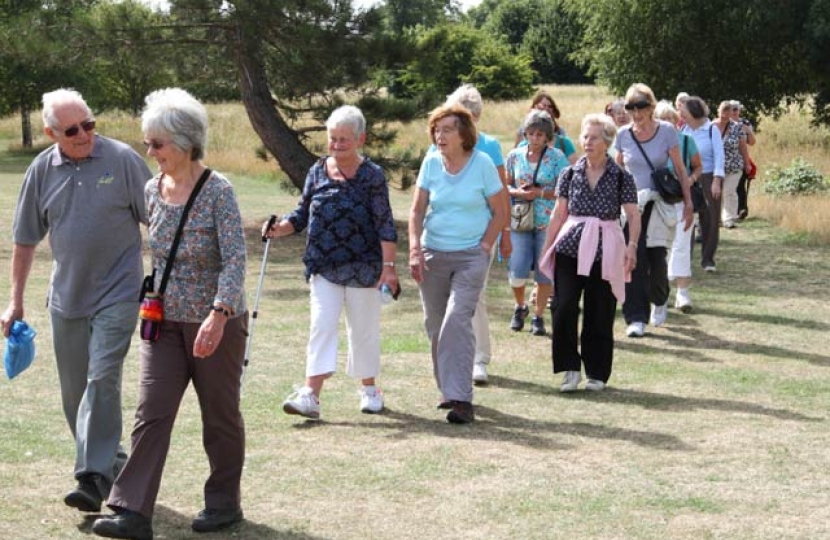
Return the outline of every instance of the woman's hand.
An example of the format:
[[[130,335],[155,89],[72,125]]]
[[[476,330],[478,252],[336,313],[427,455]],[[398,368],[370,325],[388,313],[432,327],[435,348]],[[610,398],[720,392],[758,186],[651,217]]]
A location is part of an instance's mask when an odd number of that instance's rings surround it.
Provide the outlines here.
[[[694,222],[694,213],[693,204],[689,201],[684,203],[683,213],[684,227],[684,231],[689,230],[692,226]]]
[[[193,355],[198,358],[206,358],[212,355],[217,349],[222,339],[227,318],[224,314],[216,311],[211,312],[201,325],[196,337],[193,348]]]
[[[718,176],[714,176],[712,181],[711,188],[712,199],[716,200],[720,199],[721,195],[722,186],[723,178]]]
[[[630,274],[636,267],[637,261],[637,244],[629,242],[626,247],[624,261],[624,270],[626,274]]]
[[[410,248],[409,264],[410,268],[410,275],[416,283],[422,283],[424,278],[424,272],[428,270],[423,253],[422,247],[418,246]]]
[[[384,265],[383,268],[382,273],[378,282],[375,287],[379,289],[385,284],[389,286],[392,291],[396,291],[399,286],[399,280],[394,266],[388,266]]]
[[[509,229],[505,229],[500,236],[499,253],[503,260],[508,259],[512,253],[512,244],[511,233]]]

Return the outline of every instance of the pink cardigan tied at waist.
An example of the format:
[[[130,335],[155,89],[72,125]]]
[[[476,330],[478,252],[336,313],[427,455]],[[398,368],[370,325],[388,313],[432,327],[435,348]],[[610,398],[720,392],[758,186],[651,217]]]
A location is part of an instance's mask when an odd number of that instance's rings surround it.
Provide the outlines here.
[[[619,224],[618,220],[602,220],[596,217],[588,216],[577,216],[569,215],[559,232],[554,242],[542,258],[539,264],[539,270],[549,278],[553,280],[555,261],[556,247],[560,240],[575,226],[579,223],[584,223],[578,251],[577,275],[589,276],[598,247],[601,229],[603,241],[603,251],[601,260],[602,272],[602,278],[610,283],[612,292],[620,304],[625,302],[625,283],[630,282],[631,276],[625,273],[624,265],[625,255],[625,241],[622,229]]]

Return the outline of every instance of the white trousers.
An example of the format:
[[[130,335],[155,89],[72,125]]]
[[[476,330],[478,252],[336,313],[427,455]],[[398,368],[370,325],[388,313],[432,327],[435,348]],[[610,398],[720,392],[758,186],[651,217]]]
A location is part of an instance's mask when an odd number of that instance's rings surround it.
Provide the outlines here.
[[[743,171],[736,171],[738,172],[727,173],[724,179],[722,194],[722,214],[721,216],[723,225],[730,225],[735,223],[738,219],[738,208],[739,202],[737,192],[737,188],[741,178]]]
[[[381,306],[380,292],[375,288],[350,287],[334,284],[319,275],[313,275],[310,280],[310,296],[311,312],[310,333],[307,349],[306,377],[335,373],[337,362],[339,321],[341,312],[345,305],[348,346],[347,375],[357,379],[372,378],[378,376],[380,369],[380,328]]]
[[[475,336],[476,345],[475,356],[475,363],[480,364],[489,364],[491,357],[491,342],[489,328],[489,320],[487,312],[486,300],[487,278],[486,277],[482,288],[473,318],[473,329]],[[489,269],[492,265],[498,248],[496,244],[492,250],[487,275],[489,277]]]
[[[672,281],[678,278],[687,278],[692,276],[691,263],[692,241],[692,236],[695,228],[694,226],[685,231],[683,229],[684,225],[683,214],[684,205],[682,202],[675,205],[678,222],[675,230],[675,234],[668,261],[668,279]]]

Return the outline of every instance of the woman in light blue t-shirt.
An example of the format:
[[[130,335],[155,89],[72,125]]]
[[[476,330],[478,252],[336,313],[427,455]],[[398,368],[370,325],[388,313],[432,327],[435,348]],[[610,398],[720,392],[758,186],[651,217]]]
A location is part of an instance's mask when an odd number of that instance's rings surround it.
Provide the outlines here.
[[[434,374],[441,396],[439,408],[450,409],[446,419],[451,423],[469,423],[474,420],[472,379],[475,349],[472,319],[489,266],[491,252],[500,232],[507,226],[509,219],[508,198],[492,160],[485,154],[475,149],[477,134],[472,116],[467,109],[459,105],[445,105],[433,110],[428,121],[430,136],[438,151],[427,154],[420,169],[409,221],[410,256],[409,260],[411,275],[419,286],[425,317],[425,326],[431,345]]]

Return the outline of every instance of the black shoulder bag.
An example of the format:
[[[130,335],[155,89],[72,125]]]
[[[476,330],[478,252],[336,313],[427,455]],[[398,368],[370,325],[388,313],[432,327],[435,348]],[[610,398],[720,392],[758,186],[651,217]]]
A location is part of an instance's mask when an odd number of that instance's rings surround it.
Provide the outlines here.
[[[523,200],[514,202],[511,208],[511,230],[518,232],[528,232],[534,230],[533,201],[528,201]],[[547,149],[547,145],[543,145],[532,180],[532,186],[536,186],[536,182],[541,164],[544,156]]]
[[[656,190],[664,201],[669,204],[674,204],[683,201],[683,196],[682,187],[679,181],[675,175],[669,168],[665,167],[658,169],[655,168],[632,130],[630,132],[631,136],[648,164],[652,171],[651,177]]]
[[[158,291],[154,291],[156,269],[154,268],[152,274],[144,278],[140,298],[141,304],[139,313],[140,323],[140,338],[149,342],[157,341],[160,334],[161,323],[164,319],[163,296],[170,276],[185,224],[190,210],[197,196],[213,171],[206,169],[195,185],[185,206],[176,232],[169,253]]]

